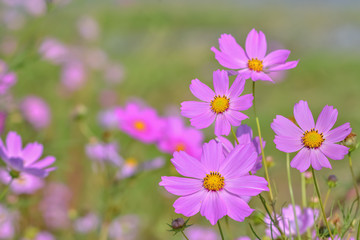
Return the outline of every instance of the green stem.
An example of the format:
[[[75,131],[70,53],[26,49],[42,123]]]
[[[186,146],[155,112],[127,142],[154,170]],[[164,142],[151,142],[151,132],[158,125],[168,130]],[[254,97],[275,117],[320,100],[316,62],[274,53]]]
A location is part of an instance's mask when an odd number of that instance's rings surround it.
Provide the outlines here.
[[[302,204],[303,208],[306,208],[307,207],[307,203],[306,188],[306,182],[305,177],[303,173],[301,173],[301,183],[302,199]]]
[[[220,224],[220,220],[219,219],[217,223],[221,237],[222,240],[224,240],[225,239],[223,235],[222,229]]]
[[[4,198],[8,191],[10,186],[14,179],[15,178],[11,178],[10,182],[6,185],[4,190],[3,191],[0,196],[0,201]]]
[[[231,127],[231,131],[234,137],[237,144],[239,145],[239,142],[237,137],[236,134],[232,128]]]
[[[107,223],[103,223],[101,229],[99,239],[102,240],[106,240],[108,239],[108,235],[109,225]]]
[[[327,204],[329,196],[330,196],[331,190],[330,188],[329,188],[326,195],[324,203],[324,208],[326,209]]]
[[[328,222],[326,216],[324,208],[322,201],[321,196],[318,185],[317,180],[315,174],[315,172],[313,168],[311,168],[312,170],[313,179],[315,188],[319,201],[321,208],[322,215],[325,223],[330,235],[330,237],[332,240],[335,238],[333,238],[331,230]]]
[[[186,240],[190,240],[189,239],[182,230],[181,232],[183,236],[184,236]]]
[[[253,82],[253,95],[254,99],[253,102],[253,106],[257,128],[259,137],[261,152],[262,156],[262,160],[265,171],[265,175],[266,179],[268,182],[269,194],[271,202],[275,201],[274,200],[272,191],[271,186],[271,184],[267,167],[265,154],[264,151],[263,143],[261,134],[261,130],[259,120],[256,113],[255,96],[255,82]]]
[[[300,240],[301,240],[301,237],[299,229],[298,221],[296,213],[295,202],[294,196],[293,193],[291,178],[290,167],[290,160],[289,153],[287,153],[286,156],[286,160],[288,181],[290,195],[293,208],[293,210],[295,222],[297,234],[297,238]]]
[[[351,155],[349,152],[348,156],[349,160],[349,165],[353,181],[354,186],[357,196],[358,200],[360,196],[359,194],[359,190],[358,190],[356,178],[353,170],[352,161]]]

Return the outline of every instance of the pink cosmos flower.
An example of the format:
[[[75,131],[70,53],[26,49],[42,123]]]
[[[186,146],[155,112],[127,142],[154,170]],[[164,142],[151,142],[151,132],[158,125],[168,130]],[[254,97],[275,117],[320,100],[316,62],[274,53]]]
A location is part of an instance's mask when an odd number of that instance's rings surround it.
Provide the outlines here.
[[[136,215],[124,215],[116,218],[110,223],[109,230],[109,235],[110,239],[115,240],[125,239],[128,240],[133,240],[137,239],[138,234],[139,236],[140,218]]]
[[[47,176],[50,172],[56,169],[55,167],[51,167],[49,166],[55,162],[55,158],[52,156],[48,156],[40,160],[38,159],[41,157],[43,150],[43,145],[36,142],[27,144],[23,150],[21,137],[17,133],[13,132],[9,132],[6,139],[6,147],[0,138],[0,156],[6,164],[9,171],[23,172],[38,177],[43,178]]]
[[[100,163],[100,164],[104,164],[106,162],[112,163],[116,166],[120,166],[121,165],[123,161],[122,157],[118,154],[118,146],[116,142],[106,143],[101,142],[97,142],[95,143],[91,143],[86,145],[85,150],[87,155],[90,159]]]
[[[244,91],[245,79],[240,76],[237,77],[229,90],[229,80],[228,73],[223,70],[218,70],[213,72],[213,80],[215,92],[197,79],[192,80],[190,87],[190,89],[193,95],[203,102],[189,101],[182,102],[181,113],[185,117],[190,118],[191,125],[199,129],[206,128],[212,124],[215,120],[215,133],[217,136],[222,135],[228,135],[231,130],[231,126],[239,126],[243,120],[249,117],[239,111],[247,110],[252,106],[253,96],[251,93],[240,97],[240,94]]]
[[[185,231],[188,238],[192,240],[218,240],[219,238],[219,234],[218,236],[217,232],[210,228],[208,228],[197,226],[192,226]]]
[[[326,105],[320,114],[315,125],[314,119],[306,101],[301,101],[294,106],[294,116],[299,127],[295,125],[292,121],[278,114],[271,125],[271,127],[276,134],[274,141],[278,150],[289,153],[300,150],[296,156],[291,160],[291,167],[296,168],[302,172],[306,171],[310,166],[319,171],[322,167],[331,168],[331,166],[327,158],[328,157],[334,160],[341,160],[348,152],[348,148],[343,145],[335,144],[345,139],[351,132],[350,124],[346,123],[332,130],[330,130],[334,125],[337,119],[338,111],[331,106]]]
[[[63,86],[65,86],[66,89],[70,91],[75,91],[80,89],[84,84],[86,80],[86,74],[84,66],[80,61],[76,60],[70,60],[65,64],[63,65],[61,78],[61,82]]]
[[[164,133],[163,137],[159,140],[158,145],[159,149],[164,152],[172,154],[176,151],[184,151],[195,158],[199,158],[201,155],[201,146],[203,142],[203,133],[200,131],[190,127],[185,127],[183,119],[180,117],[169,117],[167,120],[166,130]]]
[[[256,164],[255,164],[253,169],[251,171],[253,174],[262,167],[262,160],[260,142],[259,137],[257,137],[253,138],[253,134],[252,130],[249,126],[244,124],[245,125],[240,125],[237,130],[236,134],[239,144],[242,145],[251,144],[258,155]],[[234,147],[230,141],[224,137],[220,136],[218,136],[216,140],[219,142],[223,144],[224,151],[225,155],[229,154],[234,148]],[[265,148],[266,143],[263,139],[263,147]],[[237,144],[237,142],[235,142],[235,147]]]
[[[74,227],[75,231],[82,234],[86,234],[90,232],[95,230],[99,225],[100,221],[100,219],[98,215],[92,212],[90,212],[84,216],[76,219],[74,223]]]
[[[17,77],[15,73],[13,72],[9,72],[8,67],[6,63],[0,60],[0,95],[2,95],[6,94],[9,89],[16,83],[17,79]]]
[[[10,186],[11,191],[15,193],[16,194],[32,194],[44,186],[44,182],[41,178],[28,174],[21,172],[18,178],[15,178],[12,182]],[[4,169],[0,169],[0,180],[3,184],[7,184],[11,181],[11,177],[9,173],[9,172]]]
[[[162,136],[162,132],[165,125],[165,121],[158,116],[156,111],[149,107],[145,107],[141,108],[137,103],[133,102],[127,104],[127,106],[123,109],[118,107],[116,110],[119,121],[119,126],[121,130],[133,137],[145,143],[151,143],[157,141]]]
[[[304,234],[309,228],[311,228],[314,224],[314,222],[317,218],[318,214],[318,210],[310,208],[304,208],[302,211],[300,206],[295,206],[296,216],[298,223],[300,235]],[[294,215],[292,204],[287,207],[282,209],[282,215],[278,218],[279,227],[283,230],[285,235],[289,237],[291,236],[295,236],[297,233]],[[266,216],[264,220],[268,227],[266,231],[267,236],[271,237],[272,235],[274,239],[281,236],[278,230],[271,222],[269,216]]]
[[[42,43],[39,49],[39,53],[41,54],[43,58],[50,61],[55,64],[60,64],[65,62],[69,57],[69,50],[67,46],[60,42],[56,39],[52,38],[46,38]]]
[[[178,172],[187,178],[179,177],[167,177],[163,176],[159,185],[164,186],[167,191],[175,195],[182,196],[174,202],[175,212],[189,217],[194,215],[200,211],[201,215],[206,217],[212,225],[216,224],[219,219],[226,215],[237,221],[242,221],[252,213],[253,211],[242,198],[257,195],[261,192],[268,190],[266,180],[259,176],[249,175],[249,171],[256,165],[257,154],[251,145],[237,145],[225,158],[222,144],[212,140],[210,142],[203,145],[203,150],[200,162],[183,151],[174,153],[174,158],[171,160]]]
[[[101,126],[106,129],[112,129],[116,128],[119,124],[119,118],[118,120],[117,110],[114,108],[109,108],[102,111],[98,114],[98,121]]]
[[[119,170],[116,175],[117,179],[122,179],[131,177],[137,174],[142,171],[146,171],[158,169],[164,166],[165,162],[164,158],[160,157],[156,157],[156,158],[140,163],[134,158],[127,158],[124,162],[124,163]]]
[[[20,105],[21,110],[24,117],[36,130],[40,130],[45,128],[50,124],[51,120],[51,113],[50,108],[46,102],[41,98],[37,96],[33,95],[32,95],[25,97],[22,101]]]
[[[298,61],[285,62],[290,54],[290,51],[283,49],[274,51],[266,55],[267,47],[266,37],[263,32],[252,29],[247,37],[245,45],[246,53],[243,49],[236,41],[234,37],[229,34],[222,34],[219,40],[219,45],[220,51],[214,47],[210,49],[215,53],[215,57],[222,66],[232,69],[238,70],[239,75],[241,75],[246,79],[250,78],[254,81],[260,80],[267,81],[273,81],[267,73],[285,70],[297,67]]]

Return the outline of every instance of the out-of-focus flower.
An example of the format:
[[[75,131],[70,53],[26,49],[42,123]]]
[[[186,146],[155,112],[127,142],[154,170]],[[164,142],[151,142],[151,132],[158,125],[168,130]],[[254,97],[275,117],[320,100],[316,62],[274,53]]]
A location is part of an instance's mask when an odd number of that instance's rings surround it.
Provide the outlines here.
[[[118,117],[116,108],[110,108],[100,112],[98,115],[98,119],[99,123],[103,128],[108,129],[113,129],[119,126],[119,119]]]
[[[6,207],[0,204],[0,239],[11,239],[14,237],[15,231],[14,223],[15,219],[15,215],[9,211]]]
[[[93,69],[98,70],[103,70],[106,65],[108,61],[108,57],[106,53],[103,50],[95,48],[93,49],[86,49],[86,50],[83,54],[83,59],[87,66],[88,66]]]
[[[75,220],[74,224],[74,228],[76,232],[83,234],[89,233],[89,232],[93,231],[99,226],[100,220],[97,214],[93,213],[88,213],[88,214]]]
[[[107,82],[111,84],[117,84],[122,82],[124,78],[124,68],[122,65],[113,63],[112,63],[105,65],[104,74],[104,78],[106,81]]]
[[[40,160],[38,159],[41,157],[43,150],[43,145],[36,142],[30,143],[27,144],[23,150],[21,137],[17,133],[13,132],[9,132],[6,139],[6,147],[0,139],[0,156],[6,164],[9,171],[11,172],[19,173],[23,172],[32,175],[42,178],[46,177],[50,172],[56,169],[55,167],[51,167],[49,166],[55,162],[55,158],[52,156],[48,156]]]
[[[86,145],[86,153],[89,158],[101,164],[103,164],[107,162],[114,164],[115,166],[119,166],[121,165],[123,161],[122,157],[118,154],[118,146],[116,142],[107,143],[101,142],[96,142],[94,143],[90,143]]]
[[[98,24],[95,19],[90,16],[83,16],[78,20],[77,24],[77,28],[80,35],[82,37],[86,40],[91,41],[92,41],[96,40],[99,36],[99,28]]]
[[[145,143],[151,143],[156,141],[160,139],[162,135],[165,124],[165,120],[159,117],[154,109],[149,107],[145,107],[141,108],[136,102],[132,102],[127,104],[125,108],[117,108],[116,110],[119,121],[119,128],[126,133],[135,138]]]
[[[164,186],[166,190],[175,195],[182,196],[174,202],[175,212],[189,217],[194,215],[200,211],[201,215],[206,217],[212,225],[215,225],[219,219],[226,215],[235,220],[240,222],[250,215],[253,211],[242,197],[248,197],[255,196],[264,191],[268,191],[267,182],[264,178],[253,175],[249,175],[249,171],[253,168],[256,163],[258,154],[254,150],[251,144],[243,145],[237,145],[225,158],[222,144],[212,140],[210,142],[203,145],[203,150],[200,162],[183,151],[174,153],[174,157],[171,161],[179,173],[188,178],[176,177],[167,177],[163,176],[159,185]]]
[[[301,235],[303,234],[310,228],[314,225],[314,222],[317,218],[318,214],[318,210],[310,208],[304,208],[302,211],[300,206],[295,206],[297,222],[299,227],[299,231]],[[292,205],[290,205],[287,207],[282,209],[282,213],[281,217],[279,216],[278,222],[279,228],[283,230],[285,235],[289,237],[297,235],[297,231],[295,222],[294,213]],[[267,236],[272,236],[275,238],[281,236],[277,228],[273,224],[267,215],[264,220],[268,227],[266,231]]]
[[[32,194],[44,186],[44,182],[41,178],[28,174],[21,172],[18,177],[14,179],[11,183],[10,188],[15,194]],[[11,180],[11,176],[9,172],[3,169],[0,169],[0,181],[4,184],[9,184]]]
[[[46,0],[25,0],[27,1],[23,1],[23,3],[22,3],[27,12],[32,15],[36,16],[40,16],[46,13],[47,8],[46,4]]]
[[[51,113],[50,108],[46,102],[41,98],[37,96],[31,95],[26,97],[22,100],[22,101],[20,105],[21,111],[24,117],[35,129],[40,130],[45,128],[48,127],[51,121]]]
[[[286,61],[290,54],[290,51],[283,49],[274,51],[266,55],[267,47],[266,37],[263,32],[252,29],[248,35],[245,43],[246,53],[243,49],[230,34],[222,34],[219,43],[220,51],[214,47],[210,49],[215,53],[215,57],[222,66],[232,69],[238,70],[238,74],[244,77],[245,79],[250,78],[254,81],[260,80],[265,81],[273,81],[267,73],[285,70],[297,67],[298,61],[294,61],[286,62]]]
[[[120,169],[117,174],[117,178],[120,179],[129,178],[142,171],[146,171],[153,170],[160,168],[165,165],[165,161],[162,157],[159,157],[140,163],[134,158],[130,158],[126,159],[123,165]]]
[[[139,231],[140,220],[138,216],[134,215],[126,215],[118,217],[112,221],[109,227],[109,237],[114,240],[122,240],[124,239],[129,240],[133,240],[137,238]]]
[[[199,129],[206,128],[210,126],[215,120],[215,135],[229,135],[232,126],[239,126],[243,120],[249,117],[239,111],[248,110],[252,105],[253,95],[249,94],[242,96],[239,95],[244,91],[245,79],[240,76],[237,77],[231,87],[229,89],[229,78],[227,72],[223,70],[218,70],[213,72],[213,81],[215,92],[197,79],[192,80],[190,87],[190,89],[193,95],[203,102],[191,101],[186,101],[181,103],[181,114],[190,119],[191,125]]]
[[[217,232],[210,228],[208,228],[197,226],[192,226],[185,231],[185,232],[188,238],[192,240],[217,240],[221,237],[217,234]]]
[[[202,149],[201,149],[204,137],[202,132],[193,128],[189,127],[185,127],[183,119],[180,117],[169,117],[166,122],[167,122],[163,136],[159,139],[158,146],[161,151],[172,154],[176,151],[184,151],[190,155],[196,158],[200,158]]]
[[[73,61],[70,61],[65,64],[64,65],[62,69],[61,82],[65,88],[71,91],[75,91],[81,88],[84,84],[86,80],[86,74],[85,69],[83,65],[80,61],[75,60],[71,60]]]
[[[21,29],[24,25],[26,20],[24,16],[21,12],[16,9],[8,9],[4,12],[3,12],[1,17],[3,18],[3,21],[8,29],[15,30]]]
[[[30,228],[26,234],[25,232],[25,237],[20,240],[55,240],[55,238],[51,233],[46,231],[42,231],[38,232],[38,230],[34,228]]]
[[[15,73],[9,71],[6,63],[0,60],[0,95],[2,95],[6,94],[9,89],[16,83],[17,79],[17,77]]]
[[[334,125],[337,119],[338,111],[331,106],[326,105],[320,114],[315,125],[314,119],[307,102],[302,100],[294,106],[294,115],[299,127],[291,121],[283,116],[277,115],[271,125],[271,127],[276,134],[274,141],[276,148],[281,151],[289,153],[299,151],[295,157],[291,160],[291,167],[296,168],[301,172],[306,171],[311,165],[315,170],[319,170],[323,167],[331,169],[331,165],[327,157],[336,160],[341,160],[348,152],[350,148],[335,143],[342,141],[351,132],[350,123],[346,123],[332,130],[330,130]]]
[[[251,171],[253,174],[262,167],[262,160],[260,142],[259,137],[257,137],[253,138],[253,134],[252,130],[249,126],[244,124],[239,126],[236,133],[237,138],[240,145],[244,145],[251,144],[256,152],[258,153],[257,161],[254,167]],[[230,141],[224,137],[218,135],[217,140],[223,144],[224,150],[225,155],[229,154],[234,148],[234,147]],[[265,147],[265,142],[266,141],[262,140],[263,144],[264,149]],[[237,143],[235,140],[235,145],[236,147]]]
[[[71,198],[71,193],[68,187],[61,183],[54,183],[54,182],[47,185],[44,190],[44,197],[40,204],[40,209],[42,213],[45,223],[49,228],[54,229],[67,229],[70,225],[70,220],[68,214],[69,206]]]
[[[114,107],[117,103],[118,93],[116,91],[107,89],[106,90],[102,90],[100,93],[100,98],[99,96],[100,104],[105,108],[109,108]]]
[[[53,38],[46,38],[42,43],[39,49],[39,53],[41,54],[43,58],[55,64],[59,64],[63,63],[67,60],[69,55],[69,51],[67,47],[63,44],[57,40]]]

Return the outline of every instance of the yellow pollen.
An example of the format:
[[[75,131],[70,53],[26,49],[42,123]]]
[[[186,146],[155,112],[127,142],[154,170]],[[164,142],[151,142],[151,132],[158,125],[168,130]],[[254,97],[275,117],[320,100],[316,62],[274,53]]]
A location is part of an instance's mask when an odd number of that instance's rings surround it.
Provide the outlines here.
[[[125,161],[125,165],[133,167],[136,167],[138,164],[137,160],[134,158],[127,158]]]
[[[203,187],[210,191],[217,191],[221,190],[224,186],[224,178],[220,173],[211,171],[210,174],[206,174],[206,176],[203,180]]]
[[[256,59],[258,58],[253,58],[250,60],[248,60],[248,68],[254,71],[261,72],[263,69],[263,61]]]
[[[182,143],[180,143],[176,145],[175,151],[185,151],[186,148],[184,144]]]
[[[135,120],[137,121],[134,121],[133,125],[136,130],[140,131],[144,131],[146,129],[146,125],[145,125],[144,121],[140,120]]]
[[[218,96],[215,96],[213,100],[212,100],[210,104],[211,106],[212,111],[218,114],[221,113],[225,112],[229,107],[229,105],[230,99],[225,96],[220,97],[222,96],[216,95]]]
[[[324,140],[323,134],[318,132],[318,130],[312,129],[309,131],[305,131],[304,135],[303,133],[302,141],[305,147],[310,148],[317,148],[321,146],[325,139]]]

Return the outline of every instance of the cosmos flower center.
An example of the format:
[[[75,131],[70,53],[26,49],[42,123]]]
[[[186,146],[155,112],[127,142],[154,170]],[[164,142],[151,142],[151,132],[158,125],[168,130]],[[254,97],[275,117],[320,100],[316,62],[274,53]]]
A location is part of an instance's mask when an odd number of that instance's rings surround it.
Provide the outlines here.
[[[225,112],[229,107],[229,105],[230,99],[225,96],[220,96],[218,95],[214,97],[214,98],[211,102],[211,107],[212,111],[218,114],[221,113]]]
[[[146,129],[146,125],[145,125],[144,121],[140,120],[135,120],[137,121],[134,121],[133,125],[136,130],[140,131],[144,131]]]
[[[203,180],[203,187],[210,191],[217,191],[221,190],[224,186],[224,178],[221,174],[217,172],[211,171],[210,174],[206,174],[206,176]]]
[[[130,167],[136,167],[138,165],[138,161],[134,158],[127,158],[125,161],[125,165],[129,166]]]
[[[175,148],[175,151],[185,151],[186,148],[184,144],[182,143],[178,143]]]
[[[248,68],[254,71],[261,72],[263,69],[263,61],[260,60],[256,58],[252,58],[251,60],[248,60]]]
[[[304,145],[305,146],[309,148],[317,148],[321,146],[325,139],[324,140],[323,134],[318,132],[318,130],[312,129],[309,131],[305,131],[304,135],[303,133],[302,141]]]

